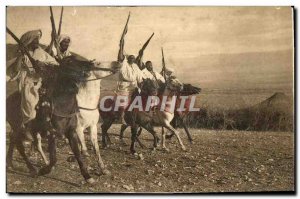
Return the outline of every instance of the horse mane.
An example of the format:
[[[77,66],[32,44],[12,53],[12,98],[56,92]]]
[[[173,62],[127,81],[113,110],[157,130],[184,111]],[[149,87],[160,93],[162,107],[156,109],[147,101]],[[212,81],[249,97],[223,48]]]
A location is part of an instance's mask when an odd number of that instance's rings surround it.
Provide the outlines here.
[[[196,87],[190,84],[183,84],[183,88],[180,92],[181,95],[185,95],[187,96],[191,95],[198,94],[201,92],[201,88]]]

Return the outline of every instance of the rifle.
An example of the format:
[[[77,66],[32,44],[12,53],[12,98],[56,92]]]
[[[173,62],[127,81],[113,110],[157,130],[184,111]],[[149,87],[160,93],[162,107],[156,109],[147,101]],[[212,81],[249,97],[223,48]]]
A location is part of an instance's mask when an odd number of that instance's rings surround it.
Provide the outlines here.
[[[141,62],[144,50],[145,50],[151,40],[154,35],[154,33],[152,33],[152,34],[142,47],[140,50],[138,55],[136,59],[136,63],[140,66],[142,63]]]
[[[140,51],[142,51],[143,52],[148,45],[150,41],[154,35],[154,33],[152,33],[152,34],[148,40],[147,40],[143,46]]]
[[[60,59],[62,58],[60,48],[58,43],[57,40],[58,35],[57,35],[55,23],[54,18],[52,7],[50,5],[50,18],[52,29],[52,36],[51,34],[52,38],[51,42],[50,44],[48,49],[47,47],[47,51],[50,55],[51,54],[53,46],[54,45],[57,51],[57,54]],[[61,29],[62,19],[63,11],[63,7],[62,9],[60,19],[59,33],[60,35]]]
[[[165,80],[166,80],[166,69],[164,56],[163,47],[161,48],[162,54],[162,73]]]
[[[52,32],[51,37],[52,37],[49,47],[48,46],[47,51],[50,55],[51,54],[54,42],[55,42],[56,38],[56,30],[54,18],[53,13],[52,7],[50,5],[50,19],[52,28]]]
[[[121,62],[123,61],[125,57],[124,56],[123,52],[124,48],[124,38],[128,30],[128,24],[130,17],[130,11],[124,28],[123,32],[121,36],[119,47],[120,45],[120,47],[118,55],[118,61]]]
[[[64,8],[62,7],[61,9],[61,13],[60,18],[59,27],[57,35],[60,36],[62,23],[63,12]]]
[[[14,33],[7,27],[6,28],[7,33],[11,35],[13,39],[17,42],[21,50],[29,59],[29,60],[31,63],[34,69],[36,69],[36,60],[34,59],[33,58],[29,53],[27,48],[24,45]]]

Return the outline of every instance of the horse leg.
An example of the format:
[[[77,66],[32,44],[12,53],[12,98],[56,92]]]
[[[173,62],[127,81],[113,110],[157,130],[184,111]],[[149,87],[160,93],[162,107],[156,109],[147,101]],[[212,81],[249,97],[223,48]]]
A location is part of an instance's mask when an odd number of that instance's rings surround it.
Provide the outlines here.
[[[37,176],[37,171],[30,161],[29,160],[29,159],[25,153],[25,149],[22,141],[23,141],[22,139],[18,139],[16,143],[16,145],[17,149],[24,160],[30,172],[30,175],[34,177]]]
[[[184,120],[183,123],[182,122],[185,131],[187,135],[188,139],[191,145],[193,142],[193,140],[190,134],[187,126]]]
[[[131,142],[130,151],[132,154],[136,154],[135,145],[136,138],[137,134],[137,127],[138,126],[134,125],[132,126],[131,127]]]
[[[108,134],[109,133],[106,133],[106,137],[108,145],[108,148],[112,143],[110,137]]]
[[[120,144],[124,146],[126,146],[127,145],[125,141],[124,140],[124,131],[127,129],[128,125],[124,124],[122,124],[121,127],[120,134],[119,139],[120,137]]]
[[[101,124],[102,134],[102,144],[103,148],[107,148],[107,140],[108,134],[107,132],[108,130],[111,126],[113,122],[113,120],[104,120],[102,126]]]
[[[36,139],[37,141],[35,143],[38,151],[42,157],[46,165],[49,165],[49,162],[46,157],[42,148],[42,141],[41,143],[42,139],[40,133],[37,133],[36,135]]]
[[[139,127],[136,140],[137,140],[138,143],[142,149],[145,148],[147,147],[140,141],[139,136],[140,136],[142,131],[142,127]]]
[[[42,167],[39,171],[39,175],[45,175],[50,173],[52,169],[55,165],[57,161],[56,154],[56,137],[55,137],[54,133],[50,133],[50,135],[48,137],[48,143],[49,159],[49,164],[44,167]]]
[[[172,123],[170,123],[172,127],[173,125],[174,130],[175,129],[177,128],[176,115],[175,116],[171,122]],[[171,140],[169,139],[173,139],[171,138],[175,135],[172,131],[171,134],[166,134],[166,139]]]
[[[15,145],[15,139],[14,134],[12,131],[10,137],[10,142],[7,154],[7,161],[6,159],[7,165],[6,164],[7,168],[12,167],[10,168],[14,169],[14,167],[12,163],[13,154]]]
[[[162,126],[162,149],[166,151],[170,151],[169,150],[165,145],[165,140],[166,136],[164,128]]]
[[[84,129],[82,126],[81,127],[79,123],[76,128],[76,130],[78,137],[81,148],[81,151],[83,155],[88,157],[89,155],[88,151],[87,153],[87,148],[85,140]]]
[[[91,137],[91,141],[93,145],[95,152],[95,153],[97,157],[98,165],[101,170],[104,173],[102,174],[108,175],[110,174],[109,170],[106,169],[100,154],[100,151],[98,143],[97,134],[97,128],[96,124],[92,126],[91,126],[89,130],[90,132]]]
[[[183,151],[186,151],[186,148],[183,143],[179,135],[179,132],[175,129],[168,123],[165,127],[173,133],[175,134],[178,140],[179,144],[180,144]]]
[[[146,123],[148,124],[141,126],[144,128],[153,135],[154,140],[153,145],[153,149],[154,151],[157,147],[159,138],[158,138],[157,134],[154,130],[153,126],[149,123]]]
[[[81,173],[86,181],[91,184],[93,184],[95,181],[90,175],[87,170],[86,164],[83,161],[82,156],[80,152],[79,146],[79,141],[78,136],[75,130],[71,130],[67,133],[67,137],[69,141],[69,143],[73,153],[74,154],[80,168]]]

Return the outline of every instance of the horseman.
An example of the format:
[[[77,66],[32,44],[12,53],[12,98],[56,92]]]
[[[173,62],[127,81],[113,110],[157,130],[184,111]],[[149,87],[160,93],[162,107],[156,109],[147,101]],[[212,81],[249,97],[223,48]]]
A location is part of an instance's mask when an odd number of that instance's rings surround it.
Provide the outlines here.
[[[58,49],[54,48],[51,49],[50,54],[55,57],[55,59],[59,61],[60,60],[64,58],[72,55],[69,49],[69,48],[71,44],[71,37],[69,35],[61,34],[63,35],[59,35],[57,39],[58,47]],[[50,46],[49,44],[48,49]]]
[[[124,62],[124,56],[120,56],[118,59],[122,64],[122,65],[119,72],[119,80],[117,84],[116,94],[119,96],[119,95],[128,97],[128,102],[129,102],[134,98],[138,91],[138,89],[145,78],[144,74],[142,72],[135,62],[135,60],[136,60],[134,55],[129,55],[126,62],[125,60]],[[120,115],[122,124],[126,124],[125,120],[124,119],[125,109],[121,109],[120,111]]]
[[[152,62],[151,61],[147,61],[145,65],[145,69],[142,71],[146,74],[147,78],[149,78],[153,80],[156,80],[159,84],[161,83],[165,83],[165,80],[161,74],[153,70]]]
[[[32,139],[31,135],[29,131],[31,125],[31,121],[36,117],[36,112],[35,108],[39,100],[39,95],[38,91],[42,84],[42,79],[41,75],[34,70],[32,64],[29,59],[27,55],[23,54],[19,50],[19,54],[15,62],[7,69],[8,81],[18,80],[18,88],[21,95],[21,102],[22,124],[22,130],[26,139]],[[42,30],[33,30],[25,33],[20,39],[20,41],[27,50],[34,60],[36,60],[36,66],[39,68],[43,68],[49,66],[57,66],[58,64],[54,58],[52,57],[39,46],[39,41],[42,35]],[[21,48],[21,46],[18,47]]]

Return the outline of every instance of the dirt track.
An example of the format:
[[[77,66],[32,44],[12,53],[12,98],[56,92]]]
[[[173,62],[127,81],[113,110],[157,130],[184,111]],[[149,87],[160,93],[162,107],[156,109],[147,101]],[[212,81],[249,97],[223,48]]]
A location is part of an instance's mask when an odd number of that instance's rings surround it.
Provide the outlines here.
[[[16,151],[13,162],[16,168],[13,172],[10,168],[7,172],[7,192],[13,192],[233,192],[266,191],[294,191],[294,135],[290,132],[252,132],[230,131],[216,131],[192,129],[192,135],[195,141],[193,145],[188,144],[186,136],[181,134],[188,151],[182,152],[175,137],[170,141],[166,141],[170,152],[157,151],[151,154],[150,149],[143,149],[137,147],[138,151],[143,153],[144,160],[139,160],[128,153],[129,146],[121,146],[115,134],[119,130],[119,126],[115,125],[110,131],[115,133],[111,135],[113,143],[109,149],[101,150],[103,158],[112,174],[111,176],[98,176],[96,162],[92,151],[90,151],[91,157],[87,158],[92,174],[98,180],[94,186],[85,185],[76,162],[68,162],[69,152],[69,146],[64,146],[58,149],[58,163],[50,175],[34,178],[29,177],[27,167]],[[152,138],[144,132],[142,141],[147,147],[152,147]],[[39,157],[32,160],[40,167],[43,161]],[[126,143],[130,142],[128,138],[130,131],[126,130]],[[88,147],[92,148],[89,142]]]

